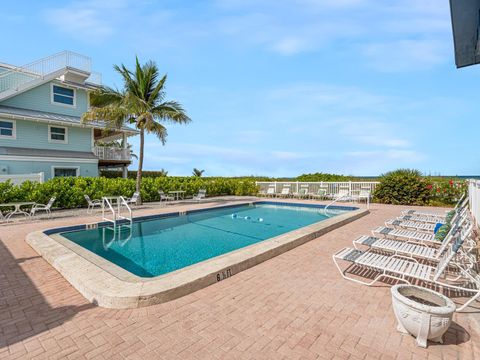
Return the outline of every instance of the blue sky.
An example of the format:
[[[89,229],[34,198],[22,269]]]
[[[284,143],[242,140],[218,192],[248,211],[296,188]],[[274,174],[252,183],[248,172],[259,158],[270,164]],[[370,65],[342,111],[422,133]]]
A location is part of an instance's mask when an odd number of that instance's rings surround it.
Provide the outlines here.
[[[168,126],[170,136],[164,147],[152,136],[147,137],[145,169],[167,169],[171,175],[189,175],[193,167],[205,169],[206,175],[253,175],[290,176],[316,171],[360,175],[375,175],[400,167],[410,167],[434,174],[479,174],[478,140],[478,85],[480,67],[455,69],[448,1],[430,0],[299,0],[135,1],[8,1],[2,5],[3,15],[0,30],[3,35],[1,61],[20,65],[65,49],[75,51],[92,57],[95,69],[103,74],[104,84],[122,85],[111,64],[124,63],[131,67],[137,54],[141,61],[155,60],[163,73],[168,73],[167,96],[182,103],[193,121],[189,126]]]

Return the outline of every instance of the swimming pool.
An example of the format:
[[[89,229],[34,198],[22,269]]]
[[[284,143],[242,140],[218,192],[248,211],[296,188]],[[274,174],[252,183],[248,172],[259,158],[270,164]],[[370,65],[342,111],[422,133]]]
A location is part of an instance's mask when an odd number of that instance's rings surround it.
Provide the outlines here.
[[[369,210],[346,206],[335,206],[329,209],[326,218],[323,205],[269,201],[259,201],[251,203],[235,203],[207,208],[203,204],[183,206],[186,211],[165,213],[136,217],[130,229],[125,227],[115,234],[106,222],[70,226],[32,232],[26,236],[27,243],[59,272],[89,301],[103,307],[112,308],[136,308],[166,302],[188,294],[225,279],[301,245],[367,214]]]
[[[102,227],[94,229],[63,232],[60,235],[107,260],[140,277],[155,277],[259,242],[279,235],[332,217],[348,211],[344,209],[329,209],[326,217],[323,208],[281,204],[257,203],[224,208],[204,210],[175,216],[145,220],[133,223],[132,228],[125,226],[115,232],[112,227]]]

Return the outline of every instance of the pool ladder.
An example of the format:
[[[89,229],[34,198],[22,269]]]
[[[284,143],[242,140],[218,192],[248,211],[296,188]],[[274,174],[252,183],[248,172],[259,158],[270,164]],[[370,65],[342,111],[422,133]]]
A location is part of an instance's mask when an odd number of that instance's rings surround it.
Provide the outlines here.
[[[120,245],[123,246],[131,239],[132,235],[132,223],[133,225],[132,211],[124,197],[120,196],[116,197],[102,197],[102,220],[108,222],[112,223],[113,226],[107,226],[102,229],[103,235],[103,244],[105,249],[107,249],[117,240],[121,241]],[[106,230],[110,230],[113,231],[113,238],[107,241]],[[122,239],[122,232],[124,229],[128,229],[128,236],[124,239]]]
[[[324,211],[323,211],[325,216],[329,217],[329,215],[327,213],[328,208],[332,205],[338,201],[342,199],[345,199],[350,198],[350,193],[336,197],[335,199],[325,206]]]

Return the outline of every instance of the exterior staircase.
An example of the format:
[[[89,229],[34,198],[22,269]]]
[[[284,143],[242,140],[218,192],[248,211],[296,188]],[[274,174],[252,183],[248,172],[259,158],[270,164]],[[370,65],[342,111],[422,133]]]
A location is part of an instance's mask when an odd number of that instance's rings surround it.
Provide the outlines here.
[[[96,85],[101,85],[101,75],[91,71],[91,58],[69,51],[62,51],[62,52],[37,60],[29,64],[22,66],[8,69],[0,73],[0,101],[5,100],[21,92],[28,90],[48,81],[65,76],[69,72],[73,74],[78,78],[82,78],[84,82]]]

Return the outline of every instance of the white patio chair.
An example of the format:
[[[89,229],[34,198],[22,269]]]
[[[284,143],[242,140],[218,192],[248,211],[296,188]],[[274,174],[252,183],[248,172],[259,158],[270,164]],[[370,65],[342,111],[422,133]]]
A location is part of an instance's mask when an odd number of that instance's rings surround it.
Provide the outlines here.
[[[48,215],[50,218],[51,216],[51,208],[56,199],[56,197],[52,197],[46,205],[42,204],[35,204],[32,208],[30,214],[31,216],[35,216],[37,212],[41,211],[45,211]]]
[[[388,278],[411,284],[411,280],[420,281],[425,283],[432,284],[445,288],[459,290],[463,292],[470,292],[474,294],[466,303],[456,310],[461,311],[480,296],[480,277],[474,273],[470,267],[456,266],[459,271],[454,277],[450,277],[445,273],[461,246],[460,240],[452,243],[441,255],[436,266],[420,263],[415,259],[397,255],[386,255],[368,251],[362,251],[350,248],[344,248],[333,255],[332,258],[342,277],[347,280],[369,286],[374,284],[381,279]],[[373,271],[377,274],[370,282],[347,276],[347,272],[356,267],[362,269],[362,271]],[[337,260],[347,261],[351,264],[343,271]],[[459,283],[459,280],[468,280],[466,285]],[[440,277],[444,278],[441,282]]]
[[[363,188],[359,190],[358,194],[351,194],[351,199],[358,202],[363,201],[364,201],[367,203],[370,201],[371,197],[371,193],[370,189],[363,189]]]
[[[193,196],[193,200],[200,201],[204,199],[205,199],[206,195],[206,189],[200,189],[198,193],[198,194]]]
[[[102,206],[102,200],[97,199],[91,200],[92,199],[88,196],[90,195],[85,194],[84,197],[88,204],[87,213],[91,214],[96,206],[97,208],[97,206],[101,208]]]
[[[334,193],[332,198],[335,200],[339,201],[341,200],[348,201],[352,200],[352,197],[348,188],[344,189],[340,188],[342,189],[339,189],[338,193],[335,194]]]
[[[133,196],[131,198],[127,198],[125,199],[127,204],[129,205],[133,205],[137,204],[138,201],[140,197],[140,192],[134,192]]]
[[[160,196],[160,202],[164,201],[166,202],[175,200],[174,196],[166,195],[163,190],[158,190],[158,192]]]

